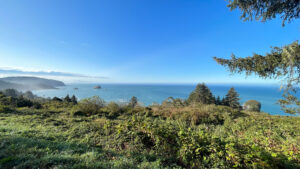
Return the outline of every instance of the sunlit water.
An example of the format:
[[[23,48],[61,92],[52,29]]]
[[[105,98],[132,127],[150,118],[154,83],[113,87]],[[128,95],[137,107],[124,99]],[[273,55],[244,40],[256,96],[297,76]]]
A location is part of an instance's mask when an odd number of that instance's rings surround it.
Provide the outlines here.
[[[102,89],[94,89],[95,84],[69,84],[66,86],[58,89],[48,90],[44,90],[32,91],[37,95],[45,97],[64,97],[68,94],[70,95],[74,95],[78,98],[81,99],[93,96],[99,96],[108,102],[111,101],[123,102],[127,102],[132,96],[136,96],[138,98],[139,102],[145,105],[149,105],[153,103],[160,103],[167,98],[171,96],[175,98],[181,98],[186,99],[190,93],[195,89],[195,85],[156,85],[136,84],[138,85],[130,84],[102,84]],[[240,95],[240,99],[241,104],[248,100],[256,100],[262,103],[262,111],[272,114],[287,115],[280,110],[280,106],[276,104],[277,100],[281,98],[281,93],[278,86],[274,86],[232,85],[208,85],[214,95],[222,97],[226,95],[227,91],[233,86]],[[73,89],[78,87],[78,90]]]

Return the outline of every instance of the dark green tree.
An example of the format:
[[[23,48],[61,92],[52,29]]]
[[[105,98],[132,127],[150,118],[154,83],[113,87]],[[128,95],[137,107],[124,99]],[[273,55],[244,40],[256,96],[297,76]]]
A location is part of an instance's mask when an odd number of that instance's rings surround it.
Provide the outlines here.
[[[222,105],[222,101],[219,95],[215,100],[215,104],[218,105]]]
[[[232,108],[241,108],[239,101],[240,99],[239,100],[239,95],[235,90],[234,88],[231,88],[226,95],[224,101],[225,105],[226,105]]]
[[[137,97],[133,96],[130,100],[128,105],[133,108],[136,106],[137,106],[138,102],[138,101]]]
[[[72,95],[71,100],[72,103],[77,104],[77,99],[75,95]]]
[[[228,106],[228,105],[224,97],[223,97],[221,101],[221,105]]]
[[[198,84],[195,89],[189,96],[187,101],[189,104],[194,103],[210,104],[214,104],[215,102],[214,96],[213,95],[208,87],[203,83],[202,84]]]
[[[229,0],[229,2],[228,6],[231,10],[240,9],[242,13],[240,18],[246,21],[255,19],[263,22],[278,17],[276,16],[280,16],[283,21],[282,24],[284,25],[287,20],[289,22],[300,17],[300,1],[298,0]]]
[[[300,103],[299,99],[295,96],[298,89],[297,87],[300,83],[300,46],[297,40],[296,42],[281,48],[277,47],[273,47],[270,53],[266,53],[264,56],[257,54],[244,58],[237,58],[233,54],[230,59],[225,59],[214,57],[214,58],[219,64],[228,68],[230,72],[235,73],[246,73],[247,76],[253,74],[257,75],[262,78],[267,79],[277,79],[282,81],[282,88],[284,92],[283,95],[283,99],[280,99],[279,102],[285,112],[294,114],[295,113],[300,113]]]
[[[64,102],[71,102],[72,101],[70,97],[69,96],[68,94],[64,99]]]
[[[53,97],[52,99],[53,101],[62,102],[63,100],[62,99],[57,97]]]
[[[232,54],[231,59],[225,59],[214,57],[215,60],[220,64],[229,68],[232,73],[246,73],[247,76],[253,74],[255,74],[262,78],[267,79],[267,78],[281,80],[282,82],[282,87],[284,91],[283,98],[278,101],[285,112],[293,114],[298,113],[300,114],[300,102],[296,95],[300,81],[300,46],[297,40],[293,43],[282,47],[273,47],[270,53],[267,53],[265,56],[257,54],[244,58],[236,58],[234,54]],[[286,20],[289,21],[299,18],[300,12],[300,0],[250,0],[246,1],[236,0],[230,0],[228,6],[231,10],[240,9],[242,12],[241,18],[245,20],[252,20],[254,18],[258,20],[265,21],[272,19],[279,15],[280,15],[283,20],[283,27]]]
[[[16,106],[19,107],[29,107],[33,106],[33,102],[27,99],[26,99],[21,95],[22,96],[18,96],[20,97],[16,99]]]

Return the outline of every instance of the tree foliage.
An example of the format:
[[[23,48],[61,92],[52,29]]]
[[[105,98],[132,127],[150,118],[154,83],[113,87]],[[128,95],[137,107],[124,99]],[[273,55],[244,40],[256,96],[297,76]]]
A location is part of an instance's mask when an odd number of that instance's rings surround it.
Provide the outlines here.
[[[65,102],[71,102],[72,101],[70,97],[69,96],[68,94],[64,99]]]
[[[242,19],[246,21],[255,19],[264,22],[271,19],[275,18],[279,15],[283,21],[282,23],[283,27],[286,21],[290,22],[294,19],[295,19],[299,18],[300,14],[300,1],[298,0],[230,0],[228,6],[231,10],[239,9],[242,11],[241,18]]]
[[[215,103],[215,99],[209,88],[203,83],[197,85],[195,90],[190,94],[188,99],[187,102],[191,104],[192,103],[196,103],[209,104],[213,104]]]
[[[138,101],[137,97],[133,96],[130,100],[128,105],[133,108],[138,105]]]
[[[239,95],[235,90],[234,88],[231,88],[226,95],[223,102],[224,102],[223,104],[232,108],[237,108],[239,109],[241,107],[239,102],[240,98],[239,100]]]
[[[75,95],[74,94],[71,98],[71,102],[74,102],[72,103],[77,104],[77,99]]]
[[[270,53],[266,53],[265,55],[254,54],[253,56],[249,56],[245,58],[237,58],[233,53],[230,59],[226,59],[214,57],[214,58],[220,65],[228,67],[232,73],[246,73],[247,76],[253,74],[255,74],[262,78],[267,79],[277,79],[282,81],[282,88],[284,89],[283,98],[279,100],[283,110],[288,113],[300,113],[300,101],[295,95],[298,89],[297,87],[300,83],[300,46],[297,40],[293,43],[283,47],[273,47]]]

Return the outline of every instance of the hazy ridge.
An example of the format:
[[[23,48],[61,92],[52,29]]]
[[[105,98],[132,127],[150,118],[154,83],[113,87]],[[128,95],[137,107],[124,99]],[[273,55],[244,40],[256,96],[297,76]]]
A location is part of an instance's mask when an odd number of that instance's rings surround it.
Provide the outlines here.
[[[2,90],[10,88],[20,90],[31,90],[50,89],[54,89],[61,86],[65,86],[65,84],[63,82],[56,80],[42,78],[36,77],[23,77],[19,76],[21,77],[10,77],[0,78],[0,90]]]

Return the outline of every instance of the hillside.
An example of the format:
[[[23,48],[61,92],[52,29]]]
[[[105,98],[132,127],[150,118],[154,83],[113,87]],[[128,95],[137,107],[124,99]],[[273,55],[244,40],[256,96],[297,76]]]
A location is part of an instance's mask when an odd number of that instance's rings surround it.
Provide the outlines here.
[[[268,168],[276,169],[287,168],[300,168],[300,121],[300,117],[275,116],[257,112],[246,112],[225,106],[197,104],[189,105],[158,105],[147,107],[132,104],[124,105],[119,105],[113,102],[107,103],[97,97],[85,99],[79,102],[70,100],[69,95],[64,99],[56,99],[35,103],[19,98],[12,99],[0,93],[0,168],[6,169],[15,168],[112,168],[120,169],[135,168],[149,169],[156,168]]]
[[[17,84],[8,82],[1,80],[0,81],[0,90],[8,89],[11,88],[20,90],[21,89],[25,88],[26,87],[20,84]]]
[[[4,78],[0,78],[0,90],[11,88],[19,90],[30,90],[49,89],[55,89],[56,87],[65,86],[65,85],[63,82],[55,80],[42,78],[34,77],[6,77]]]

